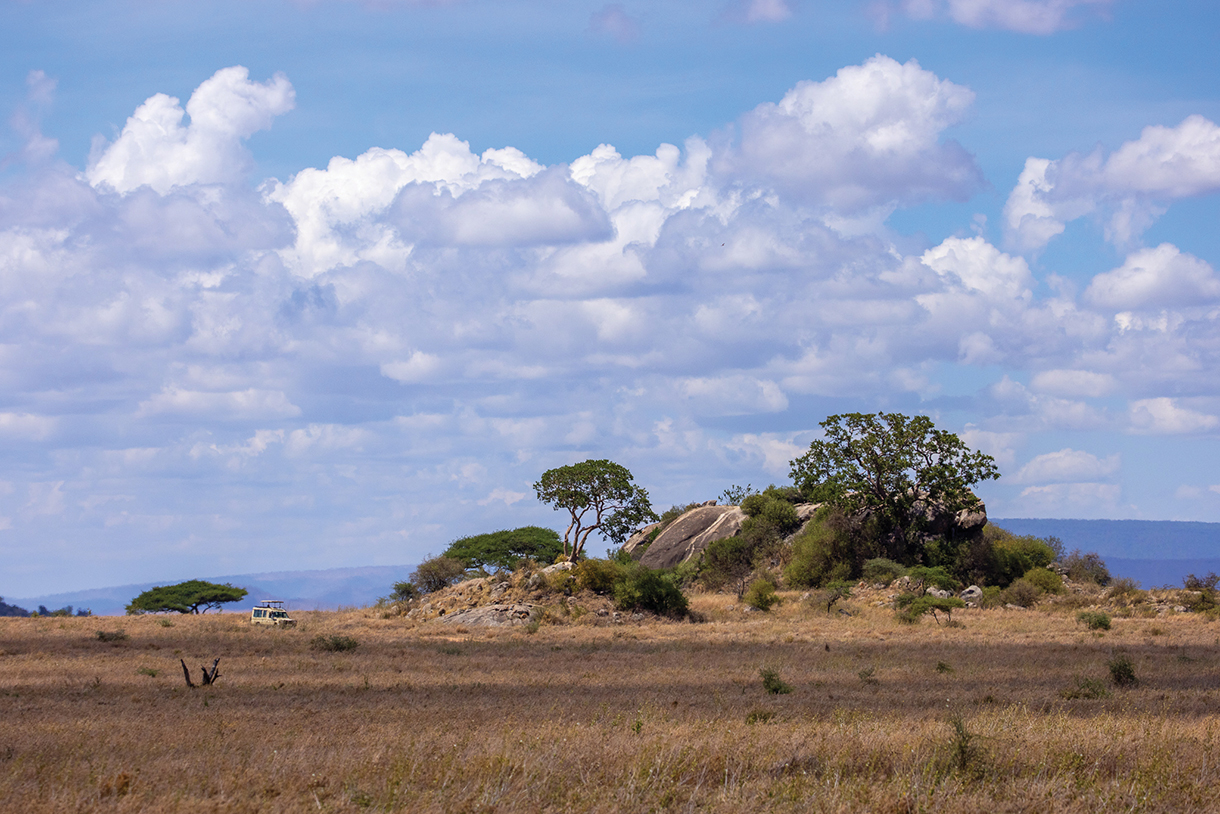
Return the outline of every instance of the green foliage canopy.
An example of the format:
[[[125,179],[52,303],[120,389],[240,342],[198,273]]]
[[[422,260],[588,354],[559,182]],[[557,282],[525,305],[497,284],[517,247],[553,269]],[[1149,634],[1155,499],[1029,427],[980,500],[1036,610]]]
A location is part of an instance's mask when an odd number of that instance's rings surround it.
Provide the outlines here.
[[[591,533],[597,531],[615,545],[621,546],[632,532],[646,521],[658,519],[650,504],[646,490],[634,483],[632,474],[624,467],[608,460],[588,460],[580,463],[548,470],[533,486],[540,502],[569,512],[571,521],[563,536],[563,554],[573,561],[579,558]]]
[[[807,453],[791,461],[791,476],[799,488],[815,501],[826,502],[854,515],[868,511],[878,520],[888,539],[888,556],[901,561],[910,559],[908,548],[924,522],[929,504],[948,512],[977,508],[980,502],[969,488],[977,482],[1000,477],[992,457],[969,449],[955,433],[936,429],[929,417],[880,412],[875,414],[852,413],[830,416],[820,424],[826,437],[813,441]]]
[[[430,557],[421,562],[410,575],[410,582],[419,592],[430,593],[441,590],[461,580],[465,574],[466,567],[463,561],[457,558],[442,555],[437,557]]]
[[[460,538],[452,543],[442,555],[462,560],[466,568],[490,567],[512,571],[522,559],[531,559],[544,564],[553,563],[558,555],[563,552],[562,542],[557,532],[551,529],[534,526],[529,526],[510,530],[503,530]]]
[[[219,584],[198,580],[189,580],[175,585],[154,587],[138,595],[126,608],[127,615],[136,615],[146,613],[176,612],[185,614],[190,613],[196,614],[219,608],[222,604],[240,601],[248,594],[247,590],[227,584]]]

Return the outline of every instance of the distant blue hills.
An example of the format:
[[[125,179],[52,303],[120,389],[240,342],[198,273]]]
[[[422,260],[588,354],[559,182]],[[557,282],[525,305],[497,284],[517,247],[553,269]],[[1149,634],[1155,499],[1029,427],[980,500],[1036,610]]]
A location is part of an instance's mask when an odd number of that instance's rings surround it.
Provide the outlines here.
[[[990,518],[990,522],[1015,534],[1060,537],[1068,551],[1075,549],[1095,552],[1102,556],[1113,575],[1134,579],[1146,588],[1168,585],[1180,587],[1185,576],[1191,574],[1220,573],[1220,523],[1187,521],[1097,520],[1026,518]]]
[[[414,569],[413,565],[398,566],[375,566],[303,571],[289,571],[201,578],[209,582],[226,583],[245,589],[250,593],[243,602],[228,606],[229,609],[244,610],[263,599],[283,599],[291,610],[332,610],[343,607],[364,607],[375,603],[378,598],[390,594],[394,583],[405,580]],[[182,580],[171,579],[161,581],[93,589],[26,598],[4,597],[4,603],[35,611],[42,604],[52,611],[70,605],[77,610],[87,608],[95,615],[125,615],[125,607],[138,594],[158,585],[173,584]]]

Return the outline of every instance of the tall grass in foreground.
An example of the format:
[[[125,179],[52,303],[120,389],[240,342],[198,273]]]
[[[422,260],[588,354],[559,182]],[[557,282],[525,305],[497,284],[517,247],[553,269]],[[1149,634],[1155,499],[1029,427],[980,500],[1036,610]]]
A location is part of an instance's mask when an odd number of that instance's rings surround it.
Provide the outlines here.
[[[168,629],[153,619],[124,619],[125,639],[102,642],[92,619],[0,619],[0,797],[8,811],[280,812],[321,811],[503,812],[716,811],[1220,811],[1214,789],[1220,721],[1215,675],[1220,663],[1220,628],[1193,616],[1119,620],[1104,635],[1080,626],[1070,614],[962,610],[955,615],[966,627],[899,626],[890,610],[863,608],[854,616],[828,616],[797,601],[786,601],[769,615],[736,613],[726,598],[695,596],[706,624],[543,626],[534,634],[428,626],[411,628],[368,612],[306,613],[295,630],[255,629],[236,617],[183,617]],[[1118,646],[1140,682],[1103,697],[1063,697],[1083,679],[1108,682]],[[187,690],[177,659],[194,669],[220,655],[227,667],[218,686]],[[759,664],[781,677],[793,692],[772,695],[760,680]],[[317,637],[358,639],[355,650],[312,650]]]

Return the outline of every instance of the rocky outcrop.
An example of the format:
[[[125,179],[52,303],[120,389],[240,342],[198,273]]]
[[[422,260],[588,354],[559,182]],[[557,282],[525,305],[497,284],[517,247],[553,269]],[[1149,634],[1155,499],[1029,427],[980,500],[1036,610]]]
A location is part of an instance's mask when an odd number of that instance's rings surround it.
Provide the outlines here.
[[[438,617],[436,622],[440,624],[458,624],[474,627],[497,627],[527,624],[537,618],[540,612],[536,606],[530,604],[515,603],[511,604],[495,604],[458,610]]]
[[[973,539],[981,534],[987,522],[986,506],[980,501],[975,510],[963,510],[953,513],[944,510],[943,505],[924,505],[925,532],[928,537],[943,536],[958,539]]]
[[[668,525],[653,541],[640,559],[641,565],[650,568],[671,568],[700,553],[713,541],[737,535],[746,516],[738,506],[705,506],[688,511]]]
[[[647,525],[642,528],[631,536],[623,546],[623,550],[637,560],[642,556],[643,552],[647,550],[649,540],[654,530],[659,529],[662,524],[658,522]]]
[[[819,503],[807,503],[803,504],[798,504],[794,507],[798,517],[802,524],[800,529],[797,533],[804,530],[805,525],[814,517],[823,504]]]
[[[688,511],[665,527],[649,545],[648,540],[662,524],[656,523],[642,528],[627,541],[623,548],[643,565],[650,568],[670,568],[696,557],[714,541],[738,535],[746,516],[738,506],[717,506],[713,500]],[[794,507],[803,528],[815,515],[821,504],[800,504]]]

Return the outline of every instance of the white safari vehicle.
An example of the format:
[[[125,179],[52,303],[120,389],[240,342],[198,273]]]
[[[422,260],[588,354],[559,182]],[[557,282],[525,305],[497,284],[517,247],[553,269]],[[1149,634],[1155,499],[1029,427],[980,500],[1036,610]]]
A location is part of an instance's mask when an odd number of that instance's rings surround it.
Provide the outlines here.
[[[284,608],[284,600],[262,600],[251,611],[251,623],[255,625],[266,625],[280,627],[296,627],[296,620],[292,619]]]

